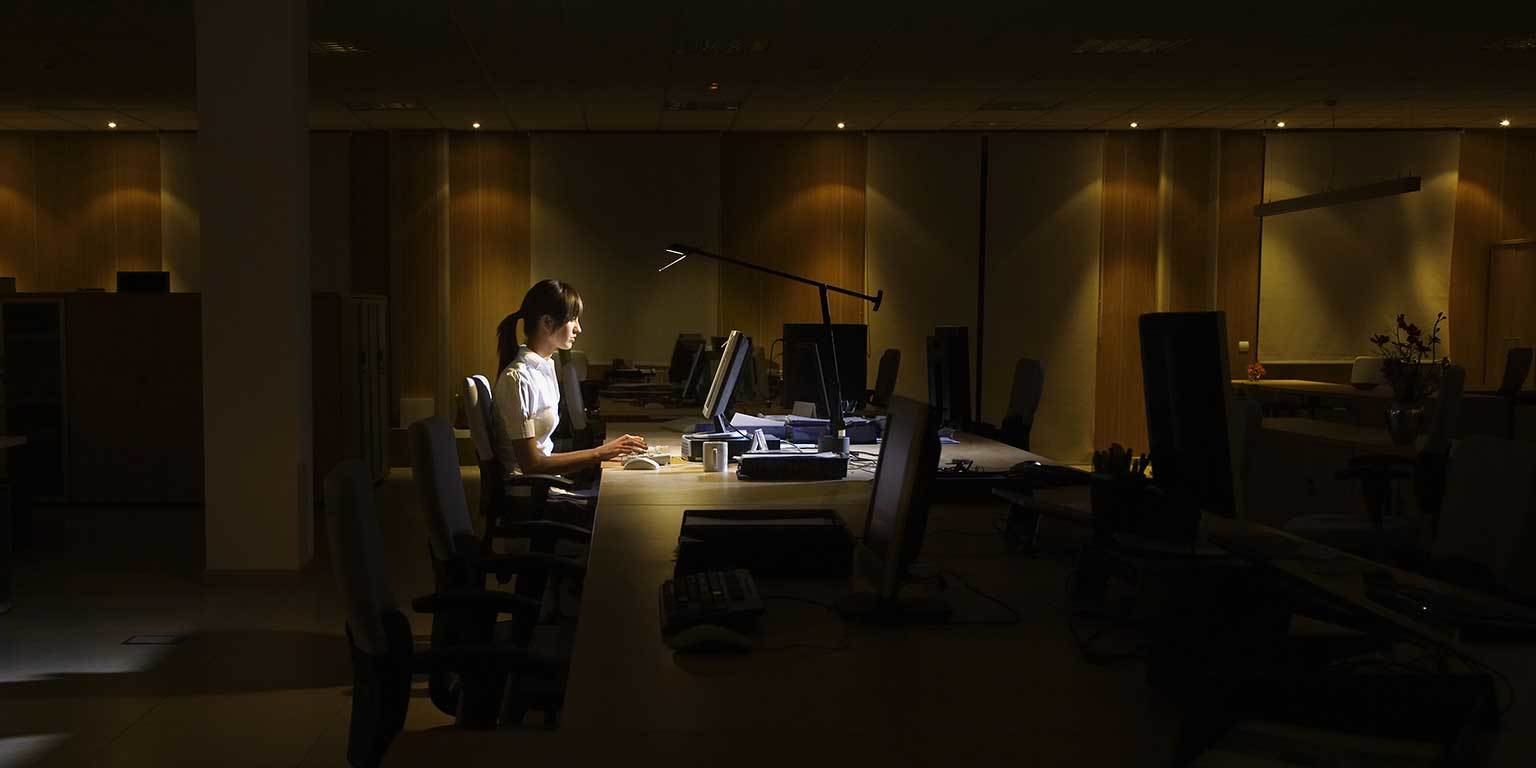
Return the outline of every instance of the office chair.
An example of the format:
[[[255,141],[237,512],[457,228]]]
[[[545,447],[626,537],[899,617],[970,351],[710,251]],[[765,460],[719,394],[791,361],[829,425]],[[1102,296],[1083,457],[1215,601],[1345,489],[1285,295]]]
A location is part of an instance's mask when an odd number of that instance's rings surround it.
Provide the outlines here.
[[[1414,457],[1385,454],[1367,454],[1351,458],[1347,468],[1335,474],[1338,479],[1359,479],[1367,515],[1341,514],[1302,515],[1286,522],[1284,530],[1342,549],[1378,559],[1385,559],[1389,553],[1414,550],[1424,534],[1435,535],[1445,490],[1447,460],[1458,423],[1466,369],[1451,365],[1443,371],[1438,395],[1427,433],[1419,438],[1419,450]],[[1414,520],[1392,514],[1395,480],[1411,480],[1423,520]]]
[[[546,576],[554,576],[557,584],[565,578],[582,579],[586,568],[578,559],[555,555],[555,543],[562,537],[586,542],[589,532],[567,524],[549,521],[504,521],[482,539],[476,535],[460,475],[452,432],[445,420],[435,417],[414,423],[410,428],[413,472],[430,536],[429,547],[439,588],[484,587],[487,575],[494,575],[503,584],[518,576],[517,593],[533,599],[543,599]],[[497,541],[524,541],[530,546],[528,552],[498,552],[493,545]]]
[[[883,409],[887,406],[894,391],[900,367],[901,355],[900,351],[896,349],[886,349],[882,354],[878,364],[876,380],[874,388],[867,391],[866,395],[868,404],[876,408]]]
[[[1445,498],[1439,529],[1430,548],[1431,564],[1426,570],[1443,580],[1506,595],[1525,602],[1536,600],[1536,487],[1536,444],[1488,436],[1468,436],[1453,449],[1448,469]]]
[[[374,505],[371,477],[365,463],[351,459],[337,466],[325,479],[326,513],[332,563],[339,593],[347,611],[345,630],[351,652],[354,679],[347,749],[348,764],[356,768],[379,766],[390,744],[403,727],[411,694],[411,680],[414,673],[452,674],[458,682],[457,720],[466,727],[490,727],[500,719],[519,718],[527,707],[543,708],[547,723],[557,719],[569,660],[538,655],[513,643],[496,641],[488,632],[483,638],[462,637],[456,642],[436,642],[422,653],[415,651],[410,623],[396,606]],[[411,604],[418,613],[488,616],[492,624],[497,614],[527,614],[539,605],[513,594],[472,589],[454,589],[417,598]],[[527,682],[542,690],[532,696],[520,692]],[[519,693],[504,699],[503,692],[510,687]]]
[[[605,438],[605,427],[600,417],[596,416],[587,406],[581,382],[575,369],[565,358],[556,356],[556,373],[562,396],[558,402],[559,423],[552,437],[560,451],[581,450],[601,445]]]
[[[590,541],[590,525],[570,525],[550,520],[555,515],[578,518],[590,523],[590,509],[583,513],[566,505],[557,510],[550,493],[552,488],[571,490],[577,486],[574,482],[558,475],[528,474],[510,475],[495,452],[491,426],[498,416],[494,407],[489,381],[479,374],[465,378],[465,408],[476,453],[481,482],[480,511],[485,518],[488,537],[514,524],[542,523],[544,532],[536,541],[539,551],[553,552],[555,540],[568,540],[586,543]]]
[[[1033,418],[1037,410],[1043,391],[1044,366],[1037,360],[1029,358],[1020,358],[1015,366],[1008,406],[1000,426],[981,423],[973,424],[971,431],[979,435],[1000,441],[1022,450],[1029,451]]]
[[[1383,366],[1384,358],[1377,356],[1357,356],[1353,362],[1350,374],[1350,384],[1360,389],[1369,389],[1386,382],[1386,379]]]
[[[1496,393],[1506,402],[1506,438],[1515,439],[1516,421],[1516,411],[1520,391],[1531,370],[1533,359],[1533,347],[1518,347],[1508,350],[1501,384]]]

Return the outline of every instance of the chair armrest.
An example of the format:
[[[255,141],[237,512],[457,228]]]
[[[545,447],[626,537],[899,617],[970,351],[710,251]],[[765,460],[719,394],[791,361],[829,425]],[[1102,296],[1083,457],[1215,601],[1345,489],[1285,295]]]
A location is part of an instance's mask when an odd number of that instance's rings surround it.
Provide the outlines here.
[[[415,665],[418,671],[426,672],[438,669],[449,669],[461,672],[473,670],[483,672],[515,672],[544,674],[557,681],[565,680],[570,659],[532,652],[518,645],[501,642],[497,643],[463,643],[434,646],[418,653]]]
[[[491,539],[550,537],[586,543],[590,543],[592,533],[590,529],[570,524],[553,521],[535,520],[499,524],[487,531],[486,538]]]
[[[557,475],[541,474],[516,474],[507,476],[505,484],[508,488],[524,486],[538,488],[560,487],[566,489],[574,488],[575,484],[571,480]]]
[[[584,579],[587,570],[586,565],[575,559],[551,554],[536,552],[524,553],[499,553],[481,556],[477,564],[483,572],[493,573],[503,582],[516,574],[532,572],[558,572]]]
[[[1008,502],[1012,508],[1035,513],[1042,516],[1066,521],[1085,526],[1091,526],[1094,520],[1091,511],[1076,507],[1037,500],[1021,492],[1005,489],[994,489],[994,495]]]
[[[460,610],[493,610],[499,613],[537,615],[542,608],[542,604],[537,600],[503,591],[470,589],[445,591],[418,597],[412,600],[412,608],[419,613],[435,614],[440,612]]]

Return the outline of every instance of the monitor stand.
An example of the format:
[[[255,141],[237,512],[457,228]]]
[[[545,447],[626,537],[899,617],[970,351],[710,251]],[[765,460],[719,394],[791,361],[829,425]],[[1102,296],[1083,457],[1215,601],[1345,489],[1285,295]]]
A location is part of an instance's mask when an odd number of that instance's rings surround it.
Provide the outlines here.
[[[884,598],[873,592],[859,591],[842,596],[833,605],[842,618],[850,622],[892,626],[922,624],[936,624],[948,622],[953,612],[952,606],[942,598],[929,596]]]

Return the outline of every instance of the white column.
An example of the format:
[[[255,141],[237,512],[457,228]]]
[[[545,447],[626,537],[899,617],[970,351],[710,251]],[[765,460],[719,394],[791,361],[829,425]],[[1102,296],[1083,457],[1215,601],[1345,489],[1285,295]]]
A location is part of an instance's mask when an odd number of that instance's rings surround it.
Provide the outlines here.
[[[197,0],[196,9],[198,114],[198,191],[200,211],[206,507],[206,568],[209,576],[296,575],[313,557],[311,346],[307,100],[307,4],[305,0]]]

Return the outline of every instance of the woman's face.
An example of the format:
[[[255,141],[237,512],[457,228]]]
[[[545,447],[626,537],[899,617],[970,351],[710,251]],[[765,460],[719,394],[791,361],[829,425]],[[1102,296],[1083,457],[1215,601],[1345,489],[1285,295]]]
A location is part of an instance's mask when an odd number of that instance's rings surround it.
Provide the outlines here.
[[[550,340],[557,349],[569,350],[573,347],[576,339],[582,331],[579,319],[574,319],[553,328],[550,334]]]

